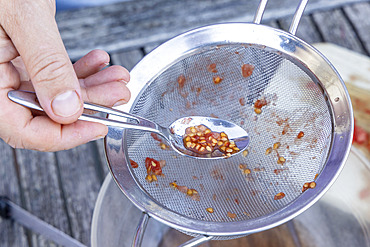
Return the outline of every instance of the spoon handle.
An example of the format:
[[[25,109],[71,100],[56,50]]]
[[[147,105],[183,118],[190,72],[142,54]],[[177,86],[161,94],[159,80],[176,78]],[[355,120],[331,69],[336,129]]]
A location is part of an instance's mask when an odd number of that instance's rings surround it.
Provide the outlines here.
[[[128,122],[123,122],[123,119],[110,119],[89,114],[83,113],[78,119],[80,120],[93,122],[100,123],[105,125],[114,127],[134,129],[148,131],[156,133],[162,135],[163,128],[157,124],[151,121],[141,117],[125,112],[111,108],[84,102],[84,109],[99,112],[116,116],[120,118],[131,119],[136,121],[136,123]],[[18,90],[13,90],[8,92],[8,98],[14,102],[32,109],[40,111],[44,111],[43,110],[38,101],[36,94],[33,92]]]

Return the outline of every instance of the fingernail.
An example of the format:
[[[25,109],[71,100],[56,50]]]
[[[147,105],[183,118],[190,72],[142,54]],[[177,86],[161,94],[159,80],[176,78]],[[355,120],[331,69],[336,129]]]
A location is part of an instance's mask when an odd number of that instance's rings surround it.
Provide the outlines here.
[[[127,103],[127,101],[125,100],[120,100],[116,102],[113,106],[114,107],[122,105]]]
[[[122,79],[120,80],[119,81],[119,82],[123,82],[124,84],[128,84],[128,82],[126,80]]]
[[[101,69],[102,69],[108,66],[109,64],[109,62],[105,63],[103,63],[98,67]]]
[[[78,112],[81,108],[82,107],[81,103],[80,98],[77,94],[77,92],[73,90],[69,91],[67,91],[63,93],[56,96],[52,102],[51,106],[52,106],[53,111],[56,115],[64,117],[68,117],[73,115]]]
[[[95,141],[101,139],[105,137],[105,135],[100,135],[96,137],[89,141]]]

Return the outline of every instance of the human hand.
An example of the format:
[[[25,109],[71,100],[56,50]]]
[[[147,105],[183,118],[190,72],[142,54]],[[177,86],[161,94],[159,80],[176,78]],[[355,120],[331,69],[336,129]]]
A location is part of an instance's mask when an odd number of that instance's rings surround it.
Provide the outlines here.
[[[55,9],[55,2],[44,0],[35,1],[23,0],[0,0],[0,53],[0,137],[14,148],[24,148],[45,151],[55,151],[72,148],[79,145],[105,136],[107,132],[107,126],[96,123],[81,121],[76,121],[83,111],[83,101],[109,106],[122,104],[128,101],[131,96],[126,84],[129,80],[129,72],[121,66],[112,66],[101,71],[109,62],[108,53],[98,50],[91,52],[72,65],[63,44],[54,19]],[[41,105],[48,116],[42,115],[34,116],[30,110],[9,100],[6,94],[11,90],[17,89],[35,91]]]

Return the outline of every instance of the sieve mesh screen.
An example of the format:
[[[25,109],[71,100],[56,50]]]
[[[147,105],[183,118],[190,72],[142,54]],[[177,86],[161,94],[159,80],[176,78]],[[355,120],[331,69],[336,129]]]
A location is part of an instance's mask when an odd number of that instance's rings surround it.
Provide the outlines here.
[[[138,185],[154,199],[168,209],[194,219],[214,222],[239,221],[252,219],[268,214],[285,206],[301,195],[303,183],[314,181],[315,176],[322,170],[329,152],[332,134],[332,122],[331,111],[320,88],[306,72],[292,62],[280,55],[261,47],[251,45],[231,44],[204,49],[193,53],[172,65],[151,82],[138,97],[132,112],[155,122],[163,126],[167,126],[178,118],[186,116],[214,116],[234,122],[247,130],[251,138],[247,157],[240,154],[229,159],[219,160],[197,160],[192,158],[181,156],[171,149],[161,150],[159,142],[153,139],[150,133],[135,130],[126,131],[125,141],[128,149],[129,158],[139,163],[139,168],[131,169]],[[146,157],[167,161],[163,171],[164,177],[158,176],[158,182],[148,183],[145,179],[147,174],[144,163]],[[174,180],[179,185],[197,190],[199,194],[199,201],[169,186]],[[254,102],[262,97],[269,103],[262,108],[261,114],[254,113]],[[250,77],[243,77],[241,71],[242,64],[254,64],[254,71]],[[278,142],[282,145],[266,156],[266,149]],[[184,75],[185,83],[182,89],[177,81],[180,75]],[[279,200],[274,200],[274,196],[281,191],[287,196]],[[207,66],[215,63],[217,72],[211,72]],[[244,174],[239,165],[250,169],[250,174]],[[212,79],[217,76],[222,78],[221,83],[215,84]],[[278,157],[284,157],[286,161],[283,165],[277,163]],[[304,137],[300,139],[296,137],[300,131],[304,131]],[[207,212],[206,208],[214,208],[214,213]]]

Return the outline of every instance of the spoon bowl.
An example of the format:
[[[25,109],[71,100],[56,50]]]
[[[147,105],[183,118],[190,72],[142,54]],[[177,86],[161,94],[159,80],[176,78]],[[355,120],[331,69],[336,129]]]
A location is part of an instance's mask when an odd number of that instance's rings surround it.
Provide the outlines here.
[[[237,125],[231,122],[224,120],[216,118],[197,116],[190,116],[178,119],[169,125],[168,129],[170,130],[169,142],[175,151],[179,152],[180,154],[188,156],[195,157],[199,159],[214,159],[225,158],[225,154],[216,150],[209,154],[201,154],[193,152],[185,148],[183,139],[187,128],[194,126],[204,125],[213,132],[217,132],[218,133],[223,132],[227,134],[229,140],[234,141],[236,146],[241,150],[232,154],[232,156],[241,152],[245,150],[249,146],[250,139],[247,133],[244,129]]]
[[[217,159],[230,157],[243,151],[248,147],[250,139],[246,131],[234,123],[216,118],[196,116],[183,117],[175,121],[167,127],[161,126],[149,120],[136,115],[110,108],[85,102],[84,105],[84,109],[114,115],[115,119],[109,119],[85,113],[80,116],[79,120],[101,123],[110,126],[122,128],[136,129],[140,130],[149,131],[163,136],[173,149],[180,154],[198,159]],[[198,126],[203,125],[213,132],[219,133],[224,132],[230,141],[233,141],[238,149],[238,152],[233,153],[228,156],[218,150],[205,154],[196,153],[188,149],[184,146],[184,137],[186,133],[186,129],[190,127]],[[8,98],[13,101],[19,104],[38,111],[43,111],[34,92],[16,90],[8,91]],[[134,123],[125,121],[130,118],[136,122]]]

